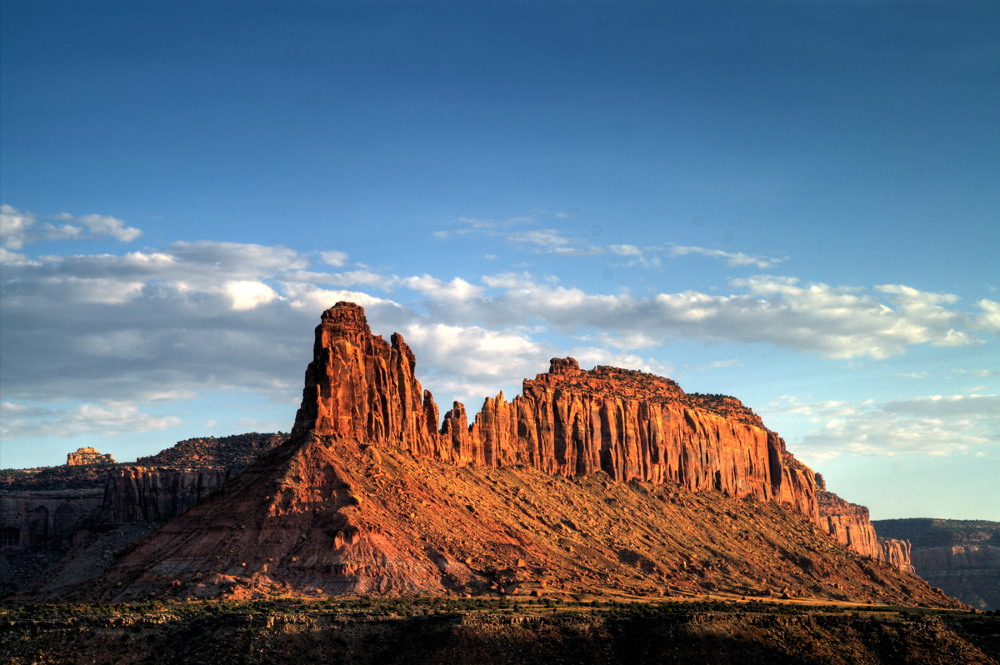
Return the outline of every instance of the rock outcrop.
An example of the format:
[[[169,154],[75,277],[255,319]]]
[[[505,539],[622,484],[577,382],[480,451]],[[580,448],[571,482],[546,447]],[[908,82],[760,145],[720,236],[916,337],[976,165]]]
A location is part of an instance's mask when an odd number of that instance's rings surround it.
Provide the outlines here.
[[[907,540],[878,537],[881,550],[880,555],[877,559],[881,560],[901,570],[912,573],[916,572],[911,559],[911,543]]]
[[[867,507],[848,502],[837,495],[823,489],[818,489],[817,494],[821,527],[840,543],[858,553],[880,561],[884,561],[906,572],[914,572],[910,559],[910,543],[903,540],[879,538]],[[818,487],[826,488],[820,474],[816,474]]]
[[[61,557],[69,558],[91,549],[121,548],[131,539],[145,535],[153,528],[183,513],[237,475],[261,453],[283,442],[287,435],[252,433],[219,438],[207,437],[182,441],[156,455],[141,459],[146,466],[115,464],[91,464],[53,467],[40,469],[0,471],[0,595],[18,590],[40,577],[58,578],[77,573],[79,566],[61,562],[46,572],[47,567]],[[111,563],[108,555],[103,563]]]
[[[982,520],[950,520],[914,518],[875,521],[875,525],[880,532],[895,538],[906,539],[912,543],[911,561],[916,573],[936,587],[972,606],[981,609],[1000,610],[1000,523]]]
[[[463,405],[456,403],[437,428],[438,407],[414,376],[414,356],[399,334],[387,341],[372,335],[360,306],[343,302],[323,313],[291,438],[192,508],[131,548],[100,578],[74,592],[79,598],[210,597],[326,596],[338,594],[546,593],[542,589],[601,594],[611,587],[621,592],[649,595],[718,592],[763,596],[770,594],[943,605],[955,603],[910,574],[845,550],[820,530],[814,473],[790,455],[779,437],[736,399],[712,395],[687,395],[671,380],[605,366],[585,371],[572,359],[553,359],[549,372],[524,382],[524,392],[509,402],[501,395],[488,400],[471,423]]]
[[[815,530],[805,516],[774,503],[732,498],[715,491],[693,492],[676,484],[618,483],[601,473],[584,478],[565,478],[525,466],[495,468],[456,465],[414,455],[390,446],[308,435],[271,451],[204,501],[127,550],[103,576],[76,588],[69,596],[83,600],[210,597],[255,598],[280,596],[506,594],[516,597],[620,594],[688,597],[712,592],[754,597],[781,596],[954,606],[954,602],[911,575],[849,552]]]
[[[457,464],[496,467],[524,464],[561,477],[586,476],[602,470],[617,481],[674,482],[694,491],[715,490],[734,497],[750,497],[787,505],[818,522],[813,472],[786,453],[784,442],[734,397],[687,394],[673,381],[637,371],[603,366],[583,371],[573,358],[553,358],[548,372],[524,381],[522,393],[509,402],[502,395],[487,399],[470,424],[465,407],[456,401],[438,430],[438,409],[430,392],[423,390],[414,372],[416,358],[399,333],[391,335],[391,344],[372,334],[361,307],[351,303],[339,303],[324,313],[315,335],[314,358],[307,369],[302,403],[291,435],[310,434],[392,444],[414,454]]]
[[[107,464],[115,464],[115,458],[110,454],[103,454],[93,447],[82,447],[75,451],[67,454],[67,466],[77,466]]]

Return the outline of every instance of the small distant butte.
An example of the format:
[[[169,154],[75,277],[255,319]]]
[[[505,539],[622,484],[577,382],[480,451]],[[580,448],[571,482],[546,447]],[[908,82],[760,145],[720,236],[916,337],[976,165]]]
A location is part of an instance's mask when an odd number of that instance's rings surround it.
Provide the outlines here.
[[[93,447],[80,447],[74,452],[67,453],[67,466],[80,466],[110,464],[116,464],[114,457],[110,454],[103,454]]]

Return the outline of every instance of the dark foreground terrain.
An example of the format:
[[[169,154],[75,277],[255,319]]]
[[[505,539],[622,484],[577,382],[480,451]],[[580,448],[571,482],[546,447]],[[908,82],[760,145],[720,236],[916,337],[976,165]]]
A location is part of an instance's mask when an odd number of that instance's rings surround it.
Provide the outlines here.
[[[417,598],[392,600],[151,602],[113,605],[11,605],[0,607],[0,658],[4,664],[112,663],[117,664],[340,663],[354,665],[405,663],[424,664],[658,663],[821,664],[891,663],[952,665],[1000,662],[1000,616],[993,614],[842,605],[820,606],[754,602],[554,602],[544,598],[530,600]]]

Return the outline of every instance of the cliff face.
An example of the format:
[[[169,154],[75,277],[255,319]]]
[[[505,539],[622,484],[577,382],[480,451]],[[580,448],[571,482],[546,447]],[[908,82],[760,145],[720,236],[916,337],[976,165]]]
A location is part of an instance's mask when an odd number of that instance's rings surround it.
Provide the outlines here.
[[[452,464],[357,440],[306,435],[269,452],[218,491],[127,550],[102,576],[70,591],[80,599],[124,600],[157,597],[202,597],[257,598],[278,596],[504,594],[523,599],[541,595],[696,596],[716,592],[751,597],[782,596],[952,606],[956,603],[909,574],[852,554],[815,530],[805,517],[771,502],[745,501],[712,491],[694,492],[674,484],[616,483],[601,475],[569,479],[528,466],[496,468]],[[50,586],[61,595],[68,588]]]
[[[733,497],[750,497],[785,504],[818,522],[813,472],[786,453],[782,439],[765,428],[758,417],[732,397],[686,394],[673,381],[639,372],[603,366],[584,372],[572,358],[552,359],[549,372],[524,382],[522,394],[507,402],[502,393],[487,400],[470,425],[465,406],[456,402],[445,415],[441,429],[437,429],[438,409],[430,392],[423,390],[414,373],[415,357],[399,333],[392,335],[390,344],[371,334],[361,306],[340,302],[325,312],[315,334],[314,359],[307,369],[302,405],[297,415],[292,436],[311,434],[387,443],[413,453],[456,464],[495,467],[526,465],[561,476],[586,476],[602,470],[618,481],[638,480],[659,484],[669,480],[695,491],[716,490]]]
[[[524,382],[524,392],[509,402],[500,394],[470,420],[463,405],[456,402],[438,429],[438,407],[414,376],[415,358],[399,334],[389,342],[372,335],[360,306],[342,302],[322,315],[292,436],[224,485],[225,476],[188,472],[124,468],[111,482],[104,501],[114,519],[133,520],[178,513],[177,496],[205,496],[200,502],[124,552],[98,580],[48,583],[38,593],[96,598],[325,596],[341,594],[543,593],[542,589],[605,594],[608,590],[650,596],[722,591],[745,596],[779,595],[951,605],[955,602],[904,572],[846,551],[820,530],[815,474],[786,451],[782,440],[736,399],[714,395],[687,395],[671,380],[603,366],[584,372],[573,359],[554,359],[548,372]],[[876,558],[882,547],[855,535],[845,513],[840,523],[851,547]]]
[[[164,522],[186,511],[213,492],[238,473],[236,469],[215,468],[199,469],[160,469],[128,466],[116,469],[109,477],[104,491],[101,509],[101,523],[108,525],[137,522]]]
[[[962,520],[914,519],[883,520],[875,522],[879,531],[897,538],[906,538],[912,542],[912,565],[918,575],[951,595],[976,608],[1000,610],[1000,522]]]
[[[208,437],[183,441],[134,465],[87,464],[0,472],[0,596],[45,582],[52,586],[71,584],[85,574],[95,576],[112,561],[110,554],[199,503],[250,464],[260,453],[283,443],[287,435],[253,433],[220,438]]]
[[[839,542],[855,552],[874,559],[886,562],[906,572],[914,572],[910,559],[910,543],[904,540],[880,538],[870,518],[868,508],[863,506],[847,502],[836,494],[820,489],[817,494],[821,527]]]
[[[916,573],[911,557],[911,542],[904,540],[878,537],[881,550],[881,556],[877,558],[901,570],[912,573]]]
[[[0,549],[15,550],[33,548],[68,548],[84,536],[81,532],[99,511],[101,504],[101,491],[97,489],[82,489],[78,490],[34,491],[0,491]]]

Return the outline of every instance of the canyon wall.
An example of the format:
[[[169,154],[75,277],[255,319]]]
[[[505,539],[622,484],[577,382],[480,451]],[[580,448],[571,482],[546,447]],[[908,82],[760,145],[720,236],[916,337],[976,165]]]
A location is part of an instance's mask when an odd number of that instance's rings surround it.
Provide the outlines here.
[[[982,520],[947,520],[922,518],[875,521],[876,528],[885,535],[908,540],[912,543],[911,560],[916,574],[947,593],[976,608],[1000,610],[1000,523]]]
[[[138,522],[164,522],[186,511],[238,473],[237,469],[213,468],[189,469],[163,469],[129,466],[119,468],[109,475],[104,491],[100,517],[102,523],[108,525]]]
[[[868,508],[848,502],[835,494],[825,490],[825,484],[819,476],[817,496],[821,528],[842,544],[856,552],[874,559],[883,561],[908,572],[914,572],[910,559],[910,543],[904,540],[880,538],[870,518]]]
[[[601,366],[585,372],[573,358],[553,358],[549,372],[524,381],[522,393],[508,402],[502,394],[486,400],[481,411],[470,420],[463,404],[456,402],[438,430],[438,409],[430,392],[423,390],[415,375],[415,356],[398,332],[388,342],[372,334],[362,308],[352,303],[340,303],[323,313],[315,338],[314,359],[307,368],[302,403],[292,432],[387,443],[411,452],[460,465],[499,466],[525,465],[562,476],[586,476],[602,470],[617,481],[676,482],[693,491],[715,490],[734,497],[750,496],[787,505],[819,523],[813,472],[786,453],[783,441],[736,399],[724,396],[687,394],[671,380],[640,372]]]
[[[101,489],[90,489],[37,491],[0,491],[0,549],[15,550],[33,548],[64,548],[72,545],[81,538],[87,522],[92,520],[99,511],[102,500]]]
[[[283,443],[288,437],[281,433],[250,433],[223,437],[206,437],[181,441],[156,455],[142,458],[134,465],[85,461],[105,457],[92,448],[83,448],[70,454],[67,466],[28,470],[7,470],[0,473],[0,548],[8,551],[38,548],[62,550],[86,540],[92,532],[114,525],[144,522],[155,523],[164,522],[186,511],[254,461],[261,453]]]

